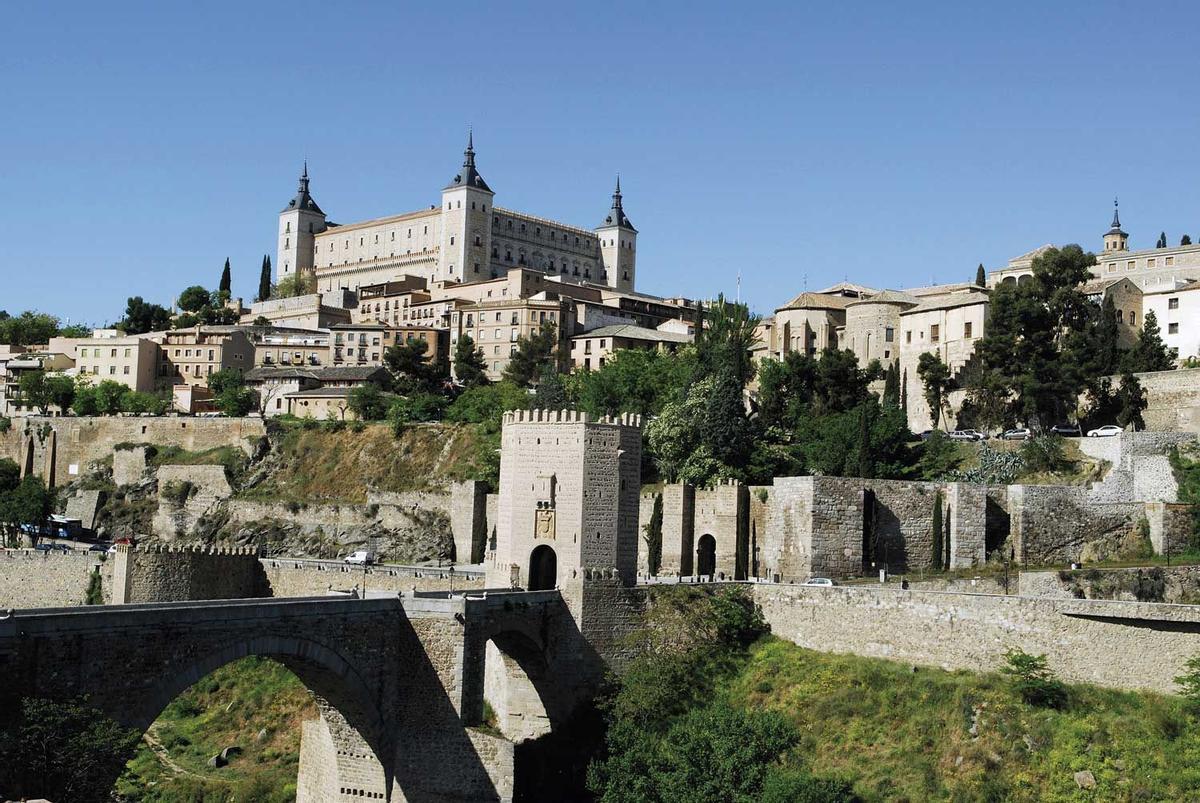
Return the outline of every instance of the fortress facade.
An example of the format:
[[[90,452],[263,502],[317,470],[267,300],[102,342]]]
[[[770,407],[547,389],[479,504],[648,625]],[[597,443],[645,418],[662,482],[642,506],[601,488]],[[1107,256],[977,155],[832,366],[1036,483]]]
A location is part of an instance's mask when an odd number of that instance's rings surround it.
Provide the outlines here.
[[[421,276],[430,284],[474,282],[504,276],[511,267],[530,267],[567,282],[595,284],[629,292],[635,287],[637,231],[624,211],[619,178],[609,208],[596,228],[589,229],[494,205],[495,194],[477,169],[473,138],[469,137],[462,165],[441,191],[440,202],[419,210],[343,225],[331,222],[312,196],[306,164],[295,196],[278,215],[277,280],[296,273],[315,276],[317,291],[328,292],[387,282],[403,275]]]

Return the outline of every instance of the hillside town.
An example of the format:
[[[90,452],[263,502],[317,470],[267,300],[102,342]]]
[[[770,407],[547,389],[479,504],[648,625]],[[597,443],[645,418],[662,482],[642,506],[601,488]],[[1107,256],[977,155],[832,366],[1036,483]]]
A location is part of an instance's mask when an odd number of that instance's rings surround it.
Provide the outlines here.
[[[623,349],[674,352],[693,343],[709,309],[729,301],[690,299],[687,286],[668,298],[637,291],[637,231],[626,211],[619,180],[598,226],[585,228],[493,205],[496,194],[481,175],[471,136],[461,166],[441,192],[441,204],[353,223],[333,223],[315,200],[306,163],[295,194],[278,215],[278,251],[263,260],[257,299],[231,298],[228,260],[217,291],[195,284],[166,306],[130,298],[126,317],[109,328],[60,330],[44,309],[9,317],[0,351],[0,417],[91,412],[94,395],[74,393],[46,380],[70,380],[77,389],[110,388],[103,413],[219,415],[221,382],[236,375],[255,395],[239,412],[351,421],[364,413],[349,402],[355,387],[389,389],[388,350],[417,347],[419,358],[449,384],[461,386],[469,363],[489,382],[503,380],[514,355],[533,344],[560,373],[599,371]],[[991,314],[995,292],[1035,281],[1037,260],[1060,249],[1048,243],[992,268],[963,269],[965,281],[949,284],[876,288],[845,280],[820,289],[798,288],[770,312],[756,317],[752,352],[757,362],[849,351],[862,369],[873,366],[879,380],[894,365],[909,429],[954,428],[978,345],[992,331]],[[1170,365],[1135,365],[1137,373],[1193,365],[1200,356],[1200,249],[1186,234],[1175,246],[1162,233],[1153,248],[1132,249],[1114,202],[1112,221],[1085,262],[1087,276],[1078,289],[1098,313],[1111,317],[1118,349],[1134,349],[1146,332],[1170,356]],[[948,373],[945,415],[931,410],[920,365],[923,355],[936,357]],[[749,384],[747,401],[753,405],[757,387]]]

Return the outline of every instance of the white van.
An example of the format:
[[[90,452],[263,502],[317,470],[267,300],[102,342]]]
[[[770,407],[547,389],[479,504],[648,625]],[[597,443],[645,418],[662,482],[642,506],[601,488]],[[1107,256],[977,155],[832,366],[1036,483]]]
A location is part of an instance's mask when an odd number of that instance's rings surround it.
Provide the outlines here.
[[[352,565],[371,565],[375,563],[376,557],[370,550],[360,550],[354,552],[344,559],[344,563]]]

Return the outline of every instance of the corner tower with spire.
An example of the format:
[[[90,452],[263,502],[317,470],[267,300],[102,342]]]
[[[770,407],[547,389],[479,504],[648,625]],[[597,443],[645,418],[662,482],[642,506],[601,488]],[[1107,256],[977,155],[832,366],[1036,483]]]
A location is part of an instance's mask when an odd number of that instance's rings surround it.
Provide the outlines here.
[[[310,195],[309,178],[305,161],[296,194],[279,214],[277,253],[275,264],[277,281],[296,273],[312,275],[315,263],[314,254],[315,235],[326,230],[327,222],[325,214]]]
[[[469,130],[463,165],[442,192],[442,217],[441,238],[436,279],[453,282],[471,282],[491,277],[490,259],[491,247],[491,218],[494,194],[476,168],[473,133]]]
[[[1121,229],[1121,224],[1119,218],[1119,210],[1118,199],[1114,198],[1114,213],[1112,222],[1110,228],[1104,235],[1104,253],[1110,253],[1128,250],[1128,234]]]
[[[633,291],[635,285],[636,267],[636,245],[637,231],[624,211],[620,180],[618,175],[610,209],[601,224],[594,229],[599,241],[603,268],[601,278],[604,283],[616,289],[624,291]]]

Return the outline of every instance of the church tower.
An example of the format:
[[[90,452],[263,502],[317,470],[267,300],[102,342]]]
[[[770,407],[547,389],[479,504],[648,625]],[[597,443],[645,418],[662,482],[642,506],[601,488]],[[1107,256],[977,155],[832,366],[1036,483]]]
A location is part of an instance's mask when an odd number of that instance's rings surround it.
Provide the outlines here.
[[[473,145],[473,134],[469,135],[462,168],[442,191],[441,220],[441,240],[437,274],[433,279],[454,282],[470,282],[490,278],[491,222],[493,193],[477,170]]]
[[[1122,230],[1119,218],[1119,211],[1117,199],[1114,199],[1114,214],[1111,226],[1104,236],[1104,253],[1110,253],[1128,250],[1128,234]]]
[[[277,246],[277,255],[275,263],[277,281],[295,273],[312,274],[315,266],[314,249],[315,235],[327,229],[326,216],[309,193],[309,180],[306,161],[296,195],[280,213]]]
[[[609,286],[619,290],[633,291],[635,287],[636,242],[637,232],[624,212],[619,177],[612,198],[612,205],[602,224],[594,229],[600,242],[603,269],[602,280]]]

